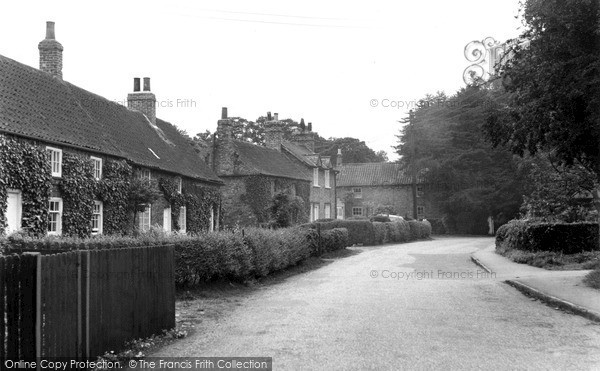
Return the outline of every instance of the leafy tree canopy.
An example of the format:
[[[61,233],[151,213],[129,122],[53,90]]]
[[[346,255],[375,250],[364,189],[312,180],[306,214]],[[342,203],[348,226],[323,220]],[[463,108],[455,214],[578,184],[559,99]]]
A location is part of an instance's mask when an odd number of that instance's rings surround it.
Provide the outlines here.
[[[519,40],[513,40],[508,60],[500,66],[499,73],[508,94],[506,104],[498,107],[490,112],[485,128],[488,137],[494,145],[507,145],[513,152],[522,156],[527,152],[533,154],[541,150],[550,151],[557,160],[567,165],[578,163],[600,176],[600,4],[597,0],[526,0],[522,8],[525,30]]]
[[[343,159],[343,163],[353,163],[382,162],[389,161],[385,151],[380,151],[376,152],[367,146],[365,142],[358,139],[349,137],[325,139],[314,132],[315,138],[315,151],[325,156],[331,156],[335,164],[338,149],[342,149]],[[261,145],[265,144],[265,123],[268,117],[262,116],[255,121],[250,121],[239,117],[231,118],[234,122],[233,134],[235,139],[242,140]],[[284,133],[284,139],[290,140],[297,134],[310,129],[310,124],[305,124],[302,119],[299,123],[291,119],[278,120],[282,125]],[[213,134],[207,130],[205,132],[197,134],[194,140],[199,147],[203,147]]]
[[[406,171],[413,173],[425,181],[424,193],[434,201],[448,217],[454,217],[460,214],[477,215],[479,219],[492,215],[503,222],[517,214],[522,201],[523,173],[519,163],[508,150],[493,148],[485,139],[482,128],[488,108],[498,99],[494,91],[472,86],[463,89],[450,98],[442,93],[427,96],[420,101],[411,124],[406,120],[399,136],[399,144],[396,148]]]

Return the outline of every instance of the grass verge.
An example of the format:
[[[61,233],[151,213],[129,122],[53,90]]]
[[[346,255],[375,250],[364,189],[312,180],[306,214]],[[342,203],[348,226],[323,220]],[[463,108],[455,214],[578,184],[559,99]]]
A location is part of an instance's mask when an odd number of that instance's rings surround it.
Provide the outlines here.
[[[597,269],[591,272],[584,277],[583,282],[587,285],[593,288],[600,290],[600,268]]]
[[[550,270],[577,270],[600,269],[600,251],[590,251],[573,254],[565,254],[558,252],[541,251],[535,252],[514,249],[500,253],[499,254],[508,258],[518,263],[530,265]]]

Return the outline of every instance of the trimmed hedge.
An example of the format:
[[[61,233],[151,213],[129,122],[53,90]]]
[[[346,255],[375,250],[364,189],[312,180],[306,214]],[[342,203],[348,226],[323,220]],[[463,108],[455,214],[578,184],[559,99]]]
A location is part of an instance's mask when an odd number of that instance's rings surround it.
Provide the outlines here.
[[[598,238],[599,228],[598,224],[590,222],[566,223],[534,222],[519,220],[513,220],[503,225],[496,231],[496,250],[501,254],[514,249],[529,251],[545,251],[560,252],[566,254],[573,254],[588,251],[599,250]]]
[[[348,230],[349,240],[349,245],[354,245],[358,244],[367,245],[374,245],[392,242],[406,242],[421,239],[426,239],[430,237],[431,233],[431,225],[426,222],[415,221],[371,222],[367,220],[350,220],[346,219],[322,223],[318,222],[302,225],[311,229],[316,229],[318,225],[322,231],[337,228],[344,228]]]
[[[337,228],[322,232],[320,238],[315,230],[300,228],[285,228],[274,230],[254,228],[247,228],[243,233],[226,231],[207,233],[195,236],[179,235],[165,235],[159,232],[144,234],[137,238],[104,236],[84,239],[67,237],[47,237],[38,239],[16,235],[6,238],[0,238],[0,246],[3,252],[14,253],[20,250],[43,250],[54,252],[74,250],[86,250],[168,245],[174,245],[175,263],[175,278],[177,286],[189,286],[222,278],[241,281],[267,275],[275,271],[295,265],[311,256],[316,256],[321,253],[346,248],[349,244],[347,229]]]

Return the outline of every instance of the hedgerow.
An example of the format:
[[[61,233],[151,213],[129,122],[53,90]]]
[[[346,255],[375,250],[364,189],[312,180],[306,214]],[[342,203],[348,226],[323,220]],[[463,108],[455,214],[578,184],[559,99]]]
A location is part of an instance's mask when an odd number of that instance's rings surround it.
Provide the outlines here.
[[[337,229],[322,232],[320,236],[313,230],[295,227],[275,230],[252,228],[241,231],[221,231],[190,236],[181,234],[166,235],[160,231],[152,230],[137,237],[100,236],[89,238],[52,236],[41,238],[34,238],[17,233],[7,238],[0,238],[0,247],[4,253],[15,253],[34,250],[52,252],[75,250],[87,250],[166,245],[173,245],[175,257],[175,281],[178,286],[189,286],[221,278],[242,281],[267,275],[271,273],[297,264],[311,256],[317,256],[323,252],[342,249],[348,246],[347,230]]]
[[[496,251],[502,254],[512,250],[561,252],[565,254],[573,254],[585,251],[599,250],[598,239],[599,228],[597,223],[587,222],[569,223],[555,222],[538,222],[519,220],[513,220],[499,228],[496,233]]]

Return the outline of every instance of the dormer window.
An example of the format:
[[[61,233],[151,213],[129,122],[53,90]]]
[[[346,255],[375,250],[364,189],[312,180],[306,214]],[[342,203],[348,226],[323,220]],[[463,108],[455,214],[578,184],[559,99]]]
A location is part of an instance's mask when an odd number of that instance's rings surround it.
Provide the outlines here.
[[[93,170],[94,177],[96,180],[100,180],[102,175],[102,159],[100,158],[91,156],[90,158],[91,158],[93,165],[94,169]]]
[[[331,188],[330,185],[330,172],[329,170],[325,170],[324,173],[325,181],[324,179],[325,184],[325,188]]]
[[[50,158],[51,174],[54,177],[61,177],[62,175],[62,150],[60,149],[55,148],[51,147],[46,147],[50,154]]]

